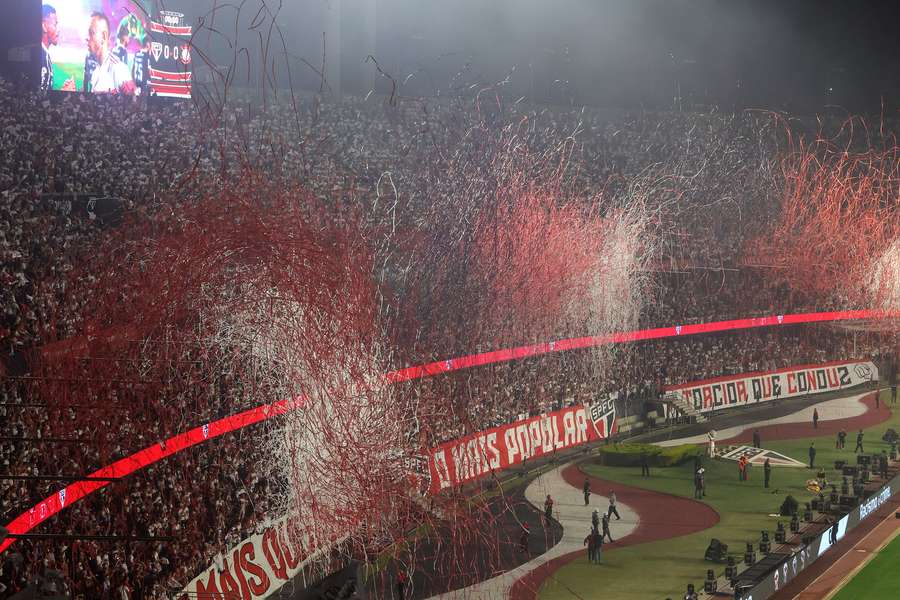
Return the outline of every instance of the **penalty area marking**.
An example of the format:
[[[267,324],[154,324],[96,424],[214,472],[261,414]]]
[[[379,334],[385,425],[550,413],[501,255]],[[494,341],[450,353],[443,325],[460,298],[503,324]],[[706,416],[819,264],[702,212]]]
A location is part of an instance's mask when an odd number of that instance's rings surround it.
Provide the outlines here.
[[[806,464],[778,452],[771,450],[746,446],[731,447],[718,457],[734,461],[738,461],[741,456],[746,456],[751,464],[756,465],[763,465],[768,458],[772,466],[787,467],[796,467],[805,468]]]

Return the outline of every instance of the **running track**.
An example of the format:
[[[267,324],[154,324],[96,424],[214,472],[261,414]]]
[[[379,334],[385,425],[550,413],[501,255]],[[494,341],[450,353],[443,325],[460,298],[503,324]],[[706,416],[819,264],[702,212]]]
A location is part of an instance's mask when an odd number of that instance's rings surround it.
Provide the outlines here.
[[[703,502],[666,493],[653,491],[609,481],[589,476],[591,490],[604,495],[610,490],[615,491],[618,499],[632,509],[639,517],[638,526],[633,532],[608,544],[604,544],[604,551],[692,534],[709,528],[719,523],[719,515],[713,508]],[[542,584],[563,566],[586,554],[583,549],[559,557],[543,564],[515,582],[508,597],[512,600],[535,600]],[[562,471],[563,480],[580,490],[586,475],[576,464],[572,464]],[[654,519],[647,515],[659,515],[665,513],[666,520]]]
[[[884,402],[880,402],[876,409],[875,394],[869,394],[860,401],[867,407],[867,411],[858,416],[828,420],[818,422],[818,427],[814,428],[811,422],[793,422],[773,424],[754,428],[750,425],[740,434],[727,439],[716,441],[720,445],[733,445],[751,443],[753,431],[759,431],[762,440],[784,440],[809,438],[830,435],[835,436],[842,429],[847,432],[847,444],[855,445],[856,431],[869,428],[882,423],[890,418],[892,412]]]
[[[386,385],[403,382],[479,366],[512,361],[554,352],[560,352],[611,344],[776,326],[852,320],[899,318],[900,311],[860,310],[779,315],[687,325],[680,325],[567,339],[458,357],[389,372],[384,375]],[[59,490],[5,525],[10,535],[26,534],[49,518],[87,496],[108,485],[110,481],[126,477],[143,468],[205,441],[302,407],[305,398],[297,397],[259,406],[197,427],[146,448],[89,474],[94,480],[76,482]],[[9,537],[0,544],[0,553],[6,550],[16,539]]]
[[[639,518],[639,524],[634,532],[609,545],[611,549],[668,539],[704,530],[717,524],[719,520],[719,514],[706,504],[682,497],[621,484],[590,477],[591,489],[599,491],[614,490],[619,499],[632,508]],[[801,422],[782,423],[755,428],[750,423],[741,434],[718,442],[723,445],[751,442],[753,430],[759,431],[764,440],[794,439],[834,434],[845,428],[851,435],[855,430],[868,428],[884,422],[891,417],[891,410],[882,403],[876,409],[874,393],[861,400],[869,410],[858,416],[821,421],[815,430],[811,423]],[[512,600],[536,600],[542,585],[559,569],[584,555],[584,551],[577,551],[551,560],[530,572],[515,582],[508,597]],[[581,488],[585,475],[574,463],[563,472],[563,478],[576,489]],[[648,515],[664,514],[668,515],[665,523],[654,521]]]

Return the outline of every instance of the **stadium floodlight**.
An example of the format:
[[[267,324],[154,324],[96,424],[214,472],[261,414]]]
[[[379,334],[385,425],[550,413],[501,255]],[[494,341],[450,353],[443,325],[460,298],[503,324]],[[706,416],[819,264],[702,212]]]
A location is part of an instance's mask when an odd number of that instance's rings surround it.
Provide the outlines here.
[[[783,522],[779,521],[777,524],[775,535],[775,541],[780,544],[784,544],[786,540],[786,534]]]
[[[734,556],[729,555],[727,561],[725,572],[725,576],[728,580],[733,582],[737,576],[737,565],[736,567]]]
[[[751,542],[747,542],[746,547],[746,551],[744,557],[744,561],[747,566],[752,566],[756,561],[756,553],[754,550],[753,544]]]
[[[704,592],[711,594],[716,593],[717,589],[717,581],[714,573],[712,569],[708,569],[706,579],[704,582]]]
[[[769,535],[769,531],[763,530],[761,532],[761,540],[759,544],[759,550],[761,554],[768,554],[771,550],[771,544]]]
[[[811,502],[811,506],[813,510],[816,510],[820,512],[825,512],[824,505],[825,507],[825,499],[824,495],[821,491]]]

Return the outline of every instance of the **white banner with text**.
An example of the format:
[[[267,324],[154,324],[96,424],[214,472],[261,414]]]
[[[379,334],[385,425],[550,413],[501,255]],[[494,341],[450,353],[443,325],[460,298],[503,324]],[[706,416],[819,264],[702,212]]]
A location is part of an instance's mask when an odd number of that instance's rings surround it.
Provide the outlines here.
[[[697,411],[702,412],[775,400],[834,391],[853,387],[878,380],[878,368],[871,362],[842,361],[815,365],[804,365],[772,371],[742,374],[663,387],[665,396],[677,395],[692,405]]]

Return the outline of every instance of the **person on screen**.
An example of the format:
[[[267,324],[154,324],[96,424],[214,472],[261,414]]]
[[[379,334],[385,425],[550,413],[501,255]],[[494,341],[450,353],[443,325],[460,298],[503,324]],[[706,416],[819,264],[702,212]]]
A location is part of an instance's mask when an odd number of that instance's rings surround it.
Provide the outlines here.
[[[42,8],[42,39],[41,70],[40,89],[45,92],[53,87],[53,64],[49,52],[49,46],[58,44],[59,35],[58,30],[58,18],[55,8],[45,3]]]
[[[40,88],[45,92],[53,88],[54,76],[53,62],[49,52],[49,47],[53,45],[58,45],[59,40],[58,23],[58,16],[55,8],[48,4],[44,4],[42,8],[42,54]],[[65,91],[75,91],[75,83],[74,78],[69,77],[61,88]]]
[[[93,12],[91,17],[87,41],[89,55],[85,64],[85,70],[86,90],[92,93],[117,93],[133,95],[135,91],[135,85],[128,67],[111,50],[109,46],[110,36],[109,20],[103,12]],[[93,64],[90,63],[93,58]]]
[[[120,25],[117,34],[117,44],[112,52],[120,62],[127,65],[128,63],[128,54],[127,47],[130,40],[130,32],[126,21],[123,21]]]
[[[132,72],[133,79],[138,89],[139,94],[144,95],[148,94],[149,80],[149,75],[151,39],[149,35],[145,35],[141,50],[135,53],[133,61]]]
[[[89,93],[93,92],[91,84],[94,72],[99,65],[96,59],[92,53],[88,52],[85,58],[83,81],[84,81],[84,92]]]

